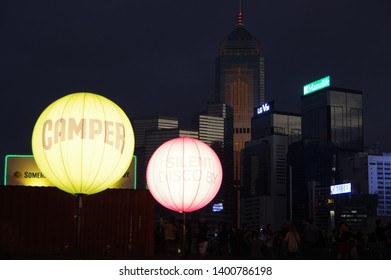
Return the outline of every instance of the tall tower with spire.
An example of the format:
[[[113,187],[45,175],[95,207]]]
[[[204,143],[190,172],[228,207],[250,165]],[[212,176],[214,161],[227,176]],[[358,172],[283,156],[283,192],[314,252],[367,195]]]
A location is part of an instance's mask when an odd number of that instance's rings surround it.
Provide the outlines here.
[[[264,102],[264,60],[260,52],[260,45],[257,39],[252,36],[244,27],[243,14],[240,7],[237,16],[237,20],[235,29],[225,37],[221,43],[220,48],[219,55],[216,59],[216,100],[222,102],[226,103],[233,108],[234,114],[234,143],[233,147],[234,151],[234,184],[238,191],[238,205],[240,202],[240,164],[241,160],[240,153],[246,142],[251,140],[251,119],[255,108]],[[238,206],[238,212],[240,211],[240,207]]]

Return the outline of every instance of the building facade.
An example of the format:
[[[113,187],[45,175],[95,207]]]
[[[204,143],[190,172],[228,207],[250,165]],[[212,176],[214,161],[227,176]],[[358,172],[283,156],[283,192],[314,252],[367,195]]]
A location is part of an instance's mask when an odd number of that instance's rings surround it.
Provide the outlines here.
[[[330,186],[339,181],[337,161],[338,155],[338,149],[334,144],[328,141],[323,141],[315,139],[303,139],[302,141],[294,143],[290,145],[287,157],[287,163],[289,170],[289,177],[288,206],[291,219],[297,226],[301,226],[301,223],[304,218],[312,218],[319,229],[329,231],[334,223],[331,223],[329,216],[333,206],[329,204],[328,198],[330,197]]]
[[[223,222],[227,225],[231,226],[236,225],[236,206],[235,193],[236,191],[233,186],[233,109],[225,103],[217,102],[211,102],[207,104],[207,109],[193,118],[192,125],[193,129],[197,131],[199,139],[211,146],[218,156],[221,162],[224,174],[222,184],[218,193],[209,206],[206,206],[203,214],[209,221],[214,223]]]
[[[289,200],[293,215],[293,220],[298,224],[302,218],[312,218],[319,229],[330,232],[336,228],[340,222],[348,222],[351,228],[361,228],[372,214],[373,202],[373,197],[368,194],[362,167],[363,137],[363,118],[362,91],[332,87],[329,76],[304,86],[304,93],[301,98],[302,136],[303,141],[290,145],[288,155],[288,164],[291,168],[291,183],[292,189]],[[346,183],[351,184],[351,190],[347,193],[332,195],[330,190],[332,186]]]
[[[302,135],[304,139],[316,139],[324,141],[329,141],[333,143],[339,148],[358,151],[363,151],[363,116],[362,95],[362,91],[335,88],[330,86],[309,94],[303,95],[301,99],[302,129]]]
[[[296,142],[301,140],[301,116],[300,114],[277,111],[274,107],[274,101],[265,103],[258,107],[254,111],[254,116],[252,119],[252,140],[256,139],[260,139],[267,136],[272,135],[287,135],[289,144]]]
[[[233,163],[233,172],[234,186],[238,189],[237,194],[237,199],[238,225],[240,228],[240,176],[241,172],[240,168],[241,158],[240,160],[241,151],[244,147],[246,142],[251,140],[251,119],[253,115],[253,109],[263,103],[264,99],[264,59],[261,55],[260,50],[260,45],[256,38],[251,35],[244,26],[243,21],[243,15],[240,11],[237,15],[237,23],[235,29],[223,39],[220,45],[219,55],[216,59],[216,89],[215,91],[216,101],[224,102],[233,108],[234,118]]]
[[[281,226],[283,221],[288,218],[287,205],[287,170],[286,157],[288,145],[288,137],[285,135],[271,135],[260,139],[254,140],[246,143],[245,147],[242,151],[241,202],[241,219],[243,224],[246,224],[253,228],[261,228],[270,222],[276,230]]]
[[[369,194],[377,194],[378,198],[377,209],[377,216],[386,216],[391,217],[391,154],[385,154],[381,155],[368,155],[368,172]]]
[[[136,117],[132,118],[131,123],[132,123],[135,136],[135,148],[144,147],[145,145],[145,136],[147,132],[152,130],[169,129],[173,129],[178,128],[178,120],[176,117],[154,116],[146,116],[142,117]]]
[[[191,137],[197,138],[199,133],[193,132],[180,131],[178,127],[178,119],[174,117],[154,116],[133,117],[131,121],[134,130],[135,138],[135,154],[137,157],[138,162],[137,175],[137,189],[145,189],[147,188],[145,175],[148,162],[154,151],[162,144],[166,141],[182,135],[191,135]]]
[[[234,175],[235,185],[239,187],[240,181],[240,151],[244,148],[245,142],[251,140],[251,120],[254,108],[260,105],[264,100],[264,60],[260,52],[260,45],[256,38],[251,35],[243,25],[243,16],[240,12],[237,17],[237,22],[236,27],[229,35],[225,37],[220,46],[220,53],[216,60],[216,100],[226,103],[233,108],[234,114]]]
[[[275,227],[280,227],[285,219],[289,218],[287,198],[287,186],[288,182],[287,177],[288,173],[287,156],[289,144],[300,140],[301,130],[301,118],[299,114],[280,112],[275,110],[273,102],[263,103],[260,107],[255,108],[252,120],[252,141],[247,142],[242,152],[241,194],[242,218],[243,222],[253,227],[264,227],[267,223],[271,223]]]

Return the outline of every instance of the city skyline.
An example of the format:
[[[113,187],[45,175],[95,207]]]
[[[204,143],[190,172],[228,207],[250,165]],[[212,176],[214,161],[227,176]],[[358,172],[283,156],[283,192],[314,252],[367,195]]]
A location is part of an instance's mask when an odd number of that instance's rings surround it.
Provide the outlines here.
[[[1,114],[3,130],[0,153],[2,167],[5,154],[22,154],[31,153],[31,136],[34,125],[41,112],[52,102],[69,93],[85,91],[101,94],[117,103],[130,116],[162,115],[180,118],[180,126],[187,128],[192,117],[214,99],[215,63],[221,40],[235,28],[238,1],[214,1],[210,3],[171,1],[160,2],[151,0],[140,3],[91,1],[58,3],[56,7],[48,1],[33,3],[26,1],[3,4],[0,25],[1,38],[0,51],[0,91],[3,97]],[[354,4],[329,1],[326,5],[303,1],[298,3],[282,2],[242,1],[244,27],[260,42],[261,54],[265,59],[265,101],[274,100],[277,109],[300,113],[300,99],[304,85],[330,74],[332,86],[363,91],[364,125],[364,145],[378,142],[385,152],[391,152],[391,128],[386,124],[391,115],[387,102],[391,87],[387,82],[391,73],[390,69],[391,57],[388,52],[391,46],[390,32],[391,20],[387,15],[391,5],[385,1],[370,4],[363,1],[350,1]]]

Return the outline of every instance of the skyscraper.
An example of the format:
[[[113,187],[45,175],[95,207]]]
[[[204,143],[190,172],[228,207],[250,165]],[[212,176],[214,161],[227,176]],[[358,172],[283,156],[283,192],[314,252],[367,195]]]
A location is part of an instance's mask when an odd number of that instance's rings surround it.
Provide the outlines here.
[[[282,221],[288,217],[287,206],[287,182],[288,167],[286,162],[286,158],[289,144],[300,140],[301,130],[301,118],[298,114],[276,111],[274,107],[274,102],[267,102],[254,110],[254,116],[252,119],[252,141],[247,142],[241,154],[242,159],[241,186],[241,216],[242,222],[256,228],[262,227],[269,223],[277,227],[282,226]]]
[[[143,117],[132,117],[132,121],[135,137],[135,144],[136,148],[143,147],[145,146],[145,141],[146,135],[149,131],[154,130],[169,129],[173,129],[178,128],[178,119],[175,117],[153,116],[147,116]]]
[[[263,104],[259,107],[255,109],[254,116],[252,120],[252,140],[260,139],[267,136],[272,135],[287,135],[289,138],[289,144],[301,140],[301,114],[278,111],[274,109],[274,100]]]
[[[157,141],[157,143],[152,143],[150,135],[155,131],[165,130],[170,131],[178,130],[178,119],[175,117],[153,116],[146,116],[142,117],[132,117],[132,123],[133,127],[135,136],[135,149],[134,153],[137,157],[138,162],[137,175],[138,180],[137,184],[137,188],[142,189],[146,189],[146,181],[145,174],[147,165],[150,158],[154,151],[158,146],[164,142],[163,139]],[[173,139],[176,136],[174,131]],[[171,139],[166,137],[165,140]]]
[[[368,155],[368,168],[369,194],[378,194],[377,216],[391,216],[391,154],[384,154],[382,155]]]
[[[194,117],[192,125],[193,125],[193,129],[197,130],[199,134],[199,139],[211,146],[220,158],[224,174],[222,184],[218,193],[212,202],[212,206],[204,212],[211,211],[215,212],[207,220],[218,222],[223,222],[230,226],[236,225],[237,224],[232,222],[235,221],[236,204],[233,185],[233,167],[232,163],[233,147],[233,109],[226,104],[219,102],[208,103],[208,109]],[[220,209],[212,208],[218,205],[222,206]]]
[[[339,148],[358,151],[363,151],[363,118],[362,95],[362,91],[336,88],[328,86],[321,90],[311,93],[304,93],[301,99],[302,127],[302,134],[303,138],[317,139],[331,142]]]
[[[254,108],[260,105],[264,100],[264,60],[260,52],[260,44],[245,28],[243,22],[243,15],[240,11],[237,15],[237,23],[235,29],[227,36],[223,40],[220,46],[220,50],[219,55],[216,60],[216,100],[222,102],[226,103],[233,108],[234,114],[234,142],[233,146],[234,154],[234,183],[236,187],[240,187],[240,152],[244,148],[245,142],[251,140],[251,120]]]
[[[303,141],[295,143],[289,146],[288,157],[288,164],[291,168],[290,177],[290,208],[293,214],[293,221],[297,222],[305,216],[313,218],[316,226],[323,230],[333,230],[337,222],[341,221],[341,217],[352,214],[346,214],[349,209],[342,206],[349,204],[351,208],[361,203],[362,199],[361,194],[355,195],[359,186],[354,179],[354,173],[347,167],[351,166],[357,152],[363,151],[363,116],[362,91],[332,87],[330,81],[330,76],[327,76],[304,86],[301,101],[302,137]],[[352,182],[352,195],[330,197],[330,186]],[[346,197],[350,201],[343,201]]]

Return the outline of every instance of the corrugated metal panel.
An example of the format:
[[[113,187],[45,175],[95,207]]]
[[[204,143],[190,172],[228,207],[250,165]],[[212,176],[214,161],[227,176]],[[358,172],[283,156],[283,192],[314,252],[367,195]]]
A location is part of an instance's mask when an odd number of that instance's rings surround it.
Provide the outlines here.
[[[74,217],[74,208],[72,196],[66,194],[55,188],[10,187],[0,187],[0,217],[1,233],[0,252],[4,254],[29,256],[60,255],[67,253],[68,248],[74,241],[73,229],[75,224]]]
[[[83,197],[81,213],[81,253],[90,256],[152,256],[154,248],[153,240],[154,236],[154,208],[155,202],[148,191],[116,190],[107,190],[103,192],[89,196]]]
[[[82,258],[86,259],[101,258],[115,259],[122,258],[140,258],[153,256],[154,241],[153,237],[154,215],[154,209],[155,201],[147,190],[109,190],[89,196],[83,196],[80,220],[80,251],[77,250],[77,198],[56,188],[43,187],[39,188],[12,186],[0,187],[0,255],[6,258]]]

